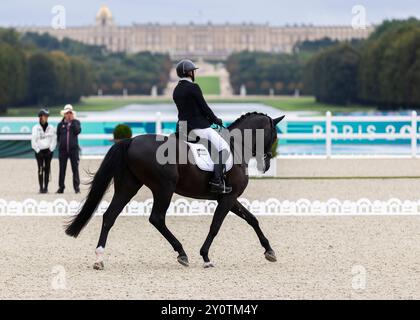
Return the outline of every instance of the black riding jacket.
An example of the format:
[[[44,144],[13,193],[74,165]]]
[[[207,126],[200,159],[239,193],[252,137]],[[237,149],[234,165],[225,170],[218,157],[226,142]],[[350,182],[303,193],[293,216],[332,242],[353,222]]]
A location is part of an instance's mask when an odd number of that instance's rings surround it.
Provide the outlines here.
[[[221,125],[221,120],[217,118],[204,99],[203,94],[199,86],[196,84],[186,80],[180,80],[173,92],[173,98],[178,110],[178,117],[179,121],[186,121],[188,126],[188,131],[195,129],[209,128],[213,123]]]

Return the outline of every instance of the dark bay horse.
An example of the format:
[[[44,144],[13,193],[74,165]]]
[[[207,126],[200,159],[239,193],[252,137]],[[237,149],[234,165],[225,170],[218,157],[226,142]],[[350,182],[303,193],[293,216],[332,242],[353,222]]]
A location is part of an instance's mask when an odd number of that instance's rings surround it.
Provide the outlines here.
[[[252,139],[247,144],[242,138],[240,145],[242,157],[241,163],[235,163],[230,171],[226,175],[226,183],[232,187],[232,193],[218,195],[210,192],[209,181],[212,173],[200,170],[196,165],[190,163],[182,164],[160,164],[156,157],[159,147],[170,139],[178,139],[174,136],[165,137],[152,134],[141,135],[134,138],[121,141],[111,147],[93,178],[89,193],[80,211],[70,222],[66,228],[66,235],[77,237],[93,215],[112,180],[114,181],[114,194],[111,202],[103,216],[103,222],[99,240],[96,251],[97,259],[94,265],[94,269],[104,269],[103,256],[108,234],[117,217],[127,204],[143,185],[147,186],[153,193],[154,202],[149,220],[167,240],[178,254],[177,261],[185,266],[189,265],[188,258],[182,245],[167,227],[165,221],[166,213],[174,193],[188,197],[203,199],[217,200],[218,204],[214,214],[208,235],[200,251],[204,261],[204,267],[213,267],[208,255],[209,249],[226,216],[230,211],[246,221],[254,229],[265,252],[266,259],[272,262],[276,261],[276,256],[267,239],[264,235],[255,216],[250,212],[238,201],[248,184],[247,166],[251,157],[255,157],[260,171],[268,171],[270,164],[271,148],[277,137],[276,126],[284,117],[273,119],[264,114],[255,112],[243,115],[228,127],[229,132],[251,132]],[[256,131],[263,132],[263,145],[258,153]],[[235,153],[239,150],[231,150]]]

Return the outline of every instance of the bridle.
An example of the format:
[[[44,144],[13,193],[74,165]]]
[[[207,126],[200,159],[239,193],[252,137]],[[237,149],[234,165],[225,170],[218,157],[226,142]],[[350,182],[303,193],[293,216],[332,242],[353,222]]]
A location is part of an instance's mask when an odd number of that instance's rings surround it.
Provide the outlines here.
[[[275,142],[275,138],[277,134],[277,131],[273,128],[275,128],[273,120],[268,116],[266,116],[270,121],[271,137],[269,145],[270,146]],[[243,149],[251,152],[252,157],[256,157],[257,155],[256,150],[256,146],[254,145],[251,147],[249,147],[244,144],[243,145]],[[262,160],[267,161],[267,160],[272,158],[273,156],[273,154],[270,149],[269,151],[263,153],[263,155]],[[233,149],[235,148],[230,148]]]
[[[270,120],[270,127],[271,131],[270,131],[272,136],[271,137],[269,145],[270,147],[274,144],[276,136],[277,136],[277,132],[274,125],[273,119],[267,116]],[[264,153],[263,158],[264,161],[268,160],[266,159],[271,159],[273,156],[273,154],[270,149],[269,151]]]

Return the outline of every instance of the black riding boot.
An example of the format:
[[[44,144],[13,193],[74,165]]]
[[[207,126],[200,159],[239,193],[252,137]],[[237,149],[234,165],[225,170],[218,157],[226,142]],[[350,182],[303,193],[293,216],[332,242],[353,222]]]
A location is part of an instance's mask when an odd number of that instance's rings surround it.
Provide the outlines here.
[[[44,193],[43,181],[44,179],[44,171],[43,167],[39,167],[38,170],[38,175],[39,189],[39,193]]]
[[[44,186],[43,191],[44,193],[48,193],[48,187],[49,181],[50,169],[47,165],[45,168],[44,175]]]
[[[214,174],[212,178],[209,183],[210,184],[210,188],[212,193],[224,194],[229,193],[232,191],[232,187],[228,186],[225,185],[224,176],[225,168],[225,164],[223,164],[224,160],[223,162],[224,152],[222,151],[220,152],[219,153],[219,163],[215,163],[214,166]]]

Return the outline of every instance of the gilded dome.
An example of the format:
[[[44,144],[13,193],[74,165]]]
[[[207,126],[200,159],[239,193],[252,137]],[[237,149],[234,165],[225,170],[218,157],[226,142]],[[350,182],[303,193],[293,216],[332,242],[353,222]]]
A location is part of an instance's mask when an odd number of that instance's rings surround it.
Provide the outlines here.
[[[109,20],[112,19],[112,14],[110,10],[107,6],[103,5],[99,10],[96,17],[97,17],[97,19],[105,20]]]

